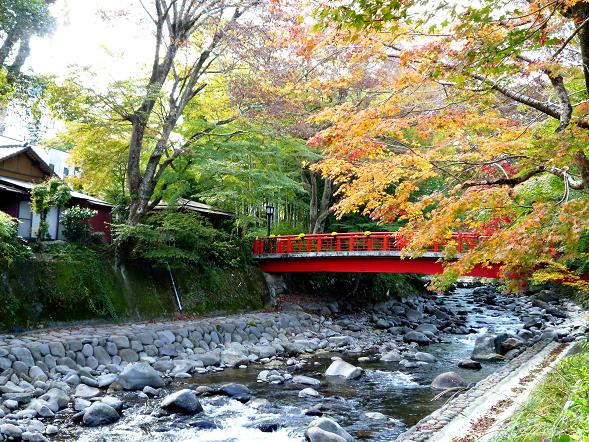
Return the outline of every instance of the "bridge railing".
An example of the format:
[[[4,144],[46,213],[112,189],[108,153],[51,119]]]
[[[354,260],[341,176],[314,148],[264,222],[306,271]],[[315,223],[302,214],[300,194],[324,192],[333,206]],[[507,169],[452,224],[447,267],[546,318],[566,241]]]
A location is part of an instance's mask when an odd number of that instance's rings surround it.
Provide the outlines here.
[[[361,232],[357,233],[317,234],[291,235],[282,235],[255,239],[253,246],[253,256],[272,254],[310,253],[329,252],[388,252],[400,251],[406,246],[406,240],[396,232]],[[457,252],[461,253],[475,248],[478,243],[482,240],[482,236],[476,234],[461,232],[454,233],[451,239],[457,243]],[[445,244],[433,244],[428,250],[432,252],[441,252]]]

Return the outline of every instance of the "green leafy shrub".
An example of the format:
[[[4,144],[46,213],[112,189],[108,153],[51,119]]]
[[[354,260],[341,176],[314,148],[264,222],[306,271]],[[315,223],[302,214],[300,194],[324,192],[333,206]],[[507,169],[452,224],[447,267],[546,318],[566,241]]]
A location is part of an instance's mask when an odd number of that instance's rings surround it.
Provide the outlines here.
[[[213,264],[223,267],[234,267],[239,265],[242,259],[242,252],[238,244],[229,237],[224,231],[213,228],[206,219],[192,212],[186,213],[173,210],[165,210],[150,214],[145,223],[134,226],[123,224],[114,226],[114,245],[118,248],[128,244],[133,244],[132,257],[146,260],[152,262],[164,262],[174,266],[189,264]]]
[[[46,220],[49,210],[53,207],[62,207],[71,197],[70,189],[67,185],[57,178],[52,178],[45,182],[35,185],[31,190],[31,207],[34,212],[39,215],[40,219],[37,235],[37,243],[47,238],[48,231],[48,225]]]
[[[92,235],[92,231],[89,222],[90,219],[97,214],[97,211],[91,209],[74,206],[63,212],[61,220],[64,227],[64,234],[67,240],[71,242],[75,242],[81,244],[86,244],[90,242]]]
[[[17,235],[17,225],[18,221],[0,210],[0,272],[6,269],[15,262],[21,261],[30,256],[31,251],[24,241],[20,240]]]

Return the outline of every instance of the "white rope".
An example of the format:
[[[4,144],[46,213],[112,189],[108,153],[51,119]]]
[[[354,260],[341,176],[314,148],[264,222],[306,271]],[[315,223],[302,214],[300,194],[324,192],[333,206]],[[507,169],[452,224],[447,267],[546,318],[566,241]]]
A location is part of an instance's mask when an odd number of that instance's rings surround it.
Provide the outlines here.
[[[568,171],[568,167],[564,167],[562,171],[563,171],[563,178],[565,189],[563,196],[557,204],[558,205],[560,205],[568,202],[570,193],[570,188]]]

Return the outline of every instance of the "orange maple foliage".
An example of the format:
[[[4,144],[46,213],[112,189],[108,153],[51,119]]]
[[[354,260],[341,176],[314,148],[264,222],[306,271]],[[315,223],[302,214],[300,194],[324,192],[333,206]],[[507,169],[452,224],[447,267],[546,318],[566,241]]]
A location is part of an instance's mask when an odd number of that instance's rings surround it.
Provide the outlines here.
[[[530,277],[542,282],[557,279],[585,289],[589,287],[579,276],[586,271],[587,252],[582,239],[589,229],[589,166],[587,142],[589,123],[584,120],[589,76],[576,52],[588,50],[575,34],[589,35],[589,20],[583,19],[587,5],[578,1],[485,2],[474,5],[447,8],[444,24],[425,13],[424,20],[409,19],[399,10],[397,19],[383,20],[378,8],[384,9],[386,2],[374,1],[375,7],[360,17],[361,26],[355,26],[359,14],[353,10],[327,11],[336,21],[327,20],[322,33],[306,56],[312,57],[318,48],[354,46],[354,61],[363,60],[363,67],[384,73],[358,96],[320,111],[309,120],[321,129],[308,142],[323,149],[325,159],[315,167],[340,185],[335,214],[360,213],[383,222],[403,221],[402,235],[409,241],[405,254],[422,254],[430,244],[447,241],[453,231],[462,230],[488,233],[488,240],[470,252],[457,256],[451,242],[447,247],[447,273],[436,281],[434,288],[443,288],[455,277],[478,264],[502,264],[502,273],[511,287],[522,287]],[[575,103],[568,89],[580,83],[588,84],[576,93],[582,105],[574,113]],[[414,1],[399,6],[410,9],[436,2]],[[350,15],[353,26],[341,26]]]

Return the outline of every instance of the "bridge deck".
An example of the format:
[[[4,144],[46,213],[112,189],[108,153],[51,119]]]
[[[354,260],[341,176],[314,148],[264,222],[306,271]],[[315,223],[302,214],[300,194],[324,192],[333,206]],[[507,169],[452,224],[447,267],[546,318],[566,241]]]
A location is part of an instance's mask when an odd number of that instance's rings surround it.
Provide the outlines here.
[[[394,232],[326,234],[290,236],[280,236],[258,239],[254,243],[253,254],[261,270],[272,273],[307,272],[337,272],[438,274],[443,272],[442,258],[445,256],[440,245],[432,245],[429,251],[417,257],[406,257],[401,253],[404,246],[403,238]],[[448,240],[455,242],[458,257],[468,250],[475,248],[482,237],[472,234],[456,233]],[[499,276],[500,265],[485,267],[479,265],[466,275],[495,278]]]

